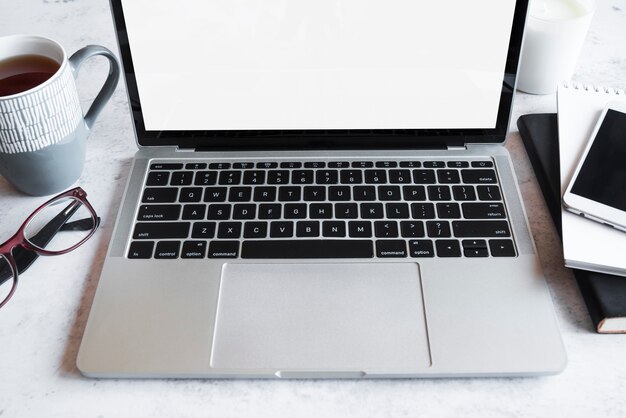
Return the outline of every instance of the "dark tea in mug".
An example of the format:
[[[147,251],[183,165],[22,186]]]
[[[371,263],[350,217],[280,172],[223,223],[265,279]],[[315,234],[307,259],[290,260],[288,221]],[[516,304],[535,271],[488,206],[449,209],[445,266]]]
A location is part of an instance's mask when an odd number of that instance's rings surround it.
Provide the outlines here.
[[[60,64],[48,57],[40,55],[21,55],[1,60],[0,61],[0,97],[16,94],[29,90],[43,83],[55,74],[60,67]]]

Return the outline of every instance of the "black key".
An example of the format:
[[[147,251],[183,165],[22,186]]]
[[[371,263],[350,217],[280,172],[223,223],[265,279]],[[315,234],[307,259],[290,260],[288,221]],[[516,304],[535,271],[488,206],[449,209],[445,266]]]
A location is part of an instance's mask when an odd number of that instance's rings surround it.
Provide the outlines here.
[[[470,239],[468,240],[462,240],[462,245],[463,249],[485,249],[487,248],[487,244],[486,240],[474,239]]]
[[[494,239],[489,241],[489,246],[491,253],[492,257],[512,257],[516,255],[514,245],[512,240],[504,239]]]
[[[458,203],[438,203],[436,205],[438,217],[442,219],[455,219],[461,217],[461,212]]]
[[[331,168],[346,168],[350,167],[350,163],[345,161],[333,161],[328,163],[328,167]]]
[[[505,218],[506,216],[503,203],[463,203],[462,206],[464,218],[469,219],[490,219]]]
[[[348,201],[351,199],[350,186],[330,186],[328,192],[328,199],[331,201]]]
[[[322,232],[324,237],[345,237],[346,233],[345,222],[343,221],[324,221],[322,224]]]
[[[185,165],[185,169],[192,170],[199,170],[208,168],[206,163],[188,163],[186,164]]]
[[[214,170],[221,170],[228,169],[232,166],[231,165],[230,163],[225,163],[221,162],[223,163],[210,163],[209,165],[209,169]]]
[[[256,215],[256,205],[252,204],[235,204],[233,208],[233,219],[254,219]]]
[[[465,257],[488,257],[488,252],[487,248],[463,248],[463,253]]]
[[[369,168],[374,166],[373,162],[369,161],[353,161],[350,165],[354,168]]]
[[[353,199],[356,201],[372,201],[376,200],[376,190],[374,186],[355,186],[353,189]]]
[[[423,222],[421,221],[402,221],[400,224],[401,236],[407,238],[417,238],[424,237],[425,234]]]
[[[299,221],[296,225],[296,237],[315,237],[319,236],[320,229],[318,221]]]
[[[385,258],[392,257],[396,258],[407,257],[407,253],[406,244],[404,240],[376,240],[376,253],[377,257],[383,257]]]
[[[399,186],[378,186],[378,196],[379,200],[384,201],[390,201],[401,200],[401,194]]]
[[[435,211],[433,203],[411,203],[411,214],[414,219],[435,219]]]
[[[200,171],[196,173],[194,183],[196,185],[201,185],[205,186],[212,185],[216,184],[217,180],[217,171]]]
[[[250,162],[236,162],[232,164],[232,168],[235,169],[249,169],[254,168],[254,163]]]
[[[170,185],[180,186],[181,185],[190,185],[192,182],[194,173],[191,171],[176,171],[178,172],[173,172],[171,178]]]
[[[181,254],[181,258],[204,258],[206,254],[207,246],[206,241],[185,241],[183,244]]]
[[[191,235],[192,238],[201,238],[208,239],[213,238],[215,233],[216,227],[216,222],[194,222]]]
[[[226,200],[227,188],[225,187],[208,187],[205,189],[204,202],[223,202]]]
[[[502,200],[502,197],[498,186],[477,186],[477,192],[479,200],[483,201],[487,201]]]
[[[251,200],[252,194],[252,187],[231,187],[229,191],[229,202],[246,202]]]
[[[469,162],[465,161],[448,161],[447,163],[447,167],[454,168],[464,168],[469,167]]]
[[[182,220],[200,220],[204,219],[206,211],[206,204],[189,204],[184,206],[182,214]]]
[[[393,161],[379,161],[374,165],[378,168],[393,168],[397,167],[397,162]]]
[[[421,166],[421,162],[417,161],[403,161],[398,165],[402,168],[420,168]]]
[[[237,170],[226,170],[219,173],[219,179],[218,183],[221,185],[236,185],[240,184],[241,180],[242,172]]]
[[[349,221],[348,224],[348,228],[349,236],[351,237],[368,238],[372,236],[372,230],[371,223],[367,221]]]
[[[361,218],[366,219],[380,219],[384,217],[383,208],[383,203],[360,203]]]
[[[301,197],[301,187],[297,186],[279,186],[278,201],[299,201]]]
[[[179,254],[180,246],[180,241],[157,241],[154,257],[158,259],[173,259],[178,258]]]
[[[284,204],[284,213],[283,215],[285,219],[301,219],[306,218],[307,212],[307,205],[304,203],[293,203],[289,204]]]
[[[275,201],[276,197],[276,186],[270,186],[268,187],[254,187],[254,196],[253,201],[258,202],[271,202]]]
[[[278,163],[276,162],[258,162],[256,165],[257,168],[264,169],[273,169],[278,167]]]
[[[129,247],[128,258],[137,259],[148,259],[152,257],[154,246],[154,241],[133,241]]]
[[[282,206],[279,204],[260,204],[259,207],[259,216],[258,214],[259,219],[280,219],[282,211],[281,212]]]
[[[389,170],[389,182],[393,184],[411,183],[411,175],[410,170]]]
[[[411,257],[434,257],[435,255],[433,243],[431,240],[409,240],[409,253]]]
[[[292,173],[291,180],[292,184],[298,184],[296,185],[305,184],[313,184],[314,174],[313,170],[293,170]]]
[[[305,162],[304,165],[305,168],[323,168],[326,166],[325,162]]]
[[[212,241],[209,243],[208,258],[237,258],[239,254],[239,241],[222,241],[218,240],[216,241]]]
[[[386,171],[384,170],[365,170],[365,183],[370,184],[383,184],[387,183],[387,178]]]
[[[444,168],[445,166],[445,162],[443,161],[426,161],[422,163],[425,168]]]
[[[463,201],[476,200],[476,194],[474,190],[474,186],[452,186],[452,189],[454,200]]]
[[[176,170],[184,168],[182,163],[152,163],[150,167],[151,170]]]
[[[338,170],[319,170],[315,172],[316,184],[338,184]]]
[[[403,194],[404,200],[411,201],[421,201],[426,200],[426,195],[424,186],[403,186],[402,191],[403,189]]]
[[[439,257],[461,257],[461,251],[460,246],[458,240],[436,240],[435,243],[438,258]]]
[[[290,169],[300,168],[302,167],[302,163],[300,162],[281,162],[280,164],[280,168],[292,168]]]
[[[409,207],[407,203],[385,203],[387,218],[394,219],[404,219],[409,218]]]
[[[358,205],[355,203],[336,203],[335,206],[335,217],[339,219],[353,219],[358,217]]]
[[[267,235],[267,222],[246,222],[244,225],[244,235],[243,233],[244,238],[265,238]]]
[[[328,219],[332,218],[333,211],[332,204],[328,203],[324,203],[320,204],[311,204],[309,207],[309,217],[312,219]]]
[[[277,240],[271,241],[263,240],[261,241],[244,241],[242,245],[242,258],[255,258],[264,259],[283,258],[287,259],[300,258],[373,258],[373,248],[371,240]]]
[[[426,224],[427,232],[429,237],[441,238],[450,237],[451,233],[450,226],[448,221],[427,221]]]
[[[464,183],[475,184],[480,184],[497,183],[497,179],[496,175],[495,170],[491,169],[465,169],[460,171],[464,182]]]
[[[265,180],[265,172],[258,170],[252,170],[243,172],[243,184],[250,185],[255,185],[264,184]]]
[[[471,163],[472,167],[482,168],[493,167],[493,162],[491,161],[475,161]]]
[[[508,237],[511,235],[507,221],[453,221],[452,225],[455,237]]]
[[[270,227],[270,237],[284,238],[285,237],[293,237],[293,222],[289,221],[277,221],[275,222],[271,222]]]
[[[340,170],[340,182],[343,184],[358,184],[362,183],[363,179],[363,175],[361,170],[355,169],[349,170]]]
[[[170,173],[166,171],[157,172],[152,172],[148,173],[146,184],[148,186],[163,186],[168,184]]]
[[[428,186],[428,195],[429,199],[434,201],[451,200],[450,186]]]
[[[187,238],[190,227],[190,222],[147,222],[149,223],[138,222],[135,226],[133,235],[133,239],[164,239]]]
[[[269,184],[287,184],[289,181],[289,171],[287,170],[270,170],[272,171],[268,171],[267,182]]]
[[[416,184],[435,184],[435,174],[434,170],[419,169],[417,170],[413,170],[413,182]]]
[[[398,226],[396,221],[375,221],[374,226],[375,236],[381,238],[393,238],[398,237]]]
[[[178,194],[178,188],[146,188],[143,193],[142,202],[145,203],[171,203],[175,202]]]
[[[178,220],[181,210],[181,205],[176,204],[168,205],[157,204],[153,205],[141,205],[138,212],[137,221],[151,221],[174,220]]]
[[[437,174],[438,182],[444,184],[460,183],[460,179],[458,170],[450,169],[446,169],[444,170],[437,170]]]
[[[210,204],[208,210],[207,219],[212,220],[221,220],[230,219],[231,205],[227,204]]]
[[[323,186],[305,186],[303,193],[303,201],[322,201],[326,200],[326,188]]]
[[[202,188],[198,187],[184,187],[180,189],[179,202],[199,202],[202,197]]]
[[[223,222],[218,224],[217,238],[234,239],[240,237],[241,233],[242,226],[241,222]]]

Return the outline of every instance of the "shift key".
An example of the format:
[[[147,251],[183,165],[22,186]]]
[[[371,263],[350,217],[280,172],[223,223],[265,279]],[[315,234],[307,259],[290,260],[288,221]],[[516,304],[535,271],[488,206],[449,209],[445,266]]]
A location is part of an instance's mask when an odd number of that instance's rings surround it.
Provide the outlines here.
[[[455,237],[508,237],[511,235],[508,223],[507,221],[453,221],[452,226]]]
[[[190,226],[190,222],[138,222],[135,226],[133,237],[135,239],[163,239],[184,238],[188,237]]]

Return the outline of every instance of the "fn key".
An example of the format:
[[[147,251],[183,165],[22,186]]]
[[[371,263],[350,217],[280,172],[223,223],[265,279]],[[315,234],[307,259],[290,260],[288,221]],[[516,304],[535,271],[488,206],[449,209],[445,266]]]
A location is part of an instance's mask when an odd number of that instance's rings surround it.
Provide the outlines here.
[[[148,259],[152,257],[154,246],[154,241],[135,241],[130,244],[128,255],[128,258],[135,259]]]

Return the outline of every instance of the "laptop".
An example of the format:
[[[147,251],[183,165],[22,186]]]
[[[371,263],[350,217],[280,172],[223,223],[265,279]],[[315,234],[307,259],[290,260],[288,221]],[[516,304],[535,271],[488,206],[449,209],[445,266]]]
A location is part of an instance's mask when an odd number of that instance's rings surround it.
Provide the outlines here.
[[[565,367],[566,357],[548,288],[542,275],[509,155],[503,144],[507,134],[528,1],[522,0],[432,2],[419,0],[389,2],[276,0],[228,2],[189,0],[174,8],[166,0],[111,0],[138,146],[76,362],[81,373],[91,377],[179,378],[383,378],[557,374]]]

